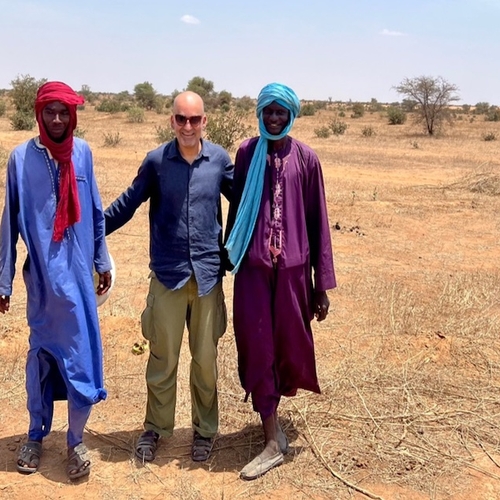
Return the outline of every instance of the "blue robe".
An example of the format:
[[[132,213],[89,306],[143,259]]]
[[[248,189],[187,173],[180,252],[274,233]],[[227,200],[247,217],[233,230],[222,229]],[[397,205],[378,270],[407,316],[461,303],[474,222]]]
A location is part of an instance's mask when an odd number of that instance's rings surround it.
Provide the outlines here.
[[[82,220],[67,229],[62,242],[56,242],[52,239],[58,193],[58,170],[46,150],[32,139],[14,149],[8,161],[5,203],[0,232],[0,295],[11,296],[17,252],[16,247],[19,233],[27,248],[27,257],[22,270],[27,292],[27,319],[30,331],[26,370],[26,385],[28,397],[28,409],[33,419],[43,421],[47,433],[50,428],[53,400],[66,398],[78,409],[106,398],[106,392],[103,387],[102,360],[102,349],[92,271],[104,272],[112,269],[106,245],[104,216],[93,170],[92,154],[86,142],[75,137],[72,156],[77,181]]]

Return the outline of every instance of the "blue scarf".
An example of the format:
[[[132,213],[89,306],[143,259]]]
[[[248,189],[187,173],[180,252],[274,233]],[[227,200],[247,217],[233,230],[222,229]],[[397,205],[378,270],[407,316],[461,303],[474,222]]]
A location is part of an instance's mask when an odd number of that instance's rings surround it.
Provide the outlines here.
[[[285,137],[292,128],[294,121],[300,110],[300,101],[292,89],[282,84],[272,83],[264,87],[259,94],[256,113],[259,120],[259,129],[260,135],[249,168],[240,204],[237,211],[235,222],[227,241],[226,246],[230,260],[234,267],[232,273],[236,274],[250,242],[256,222],[261,201],[263,189],[268,146],[268,140],[276,141]],[[290,112],[290,121],[280,135],[272,135],[268,133],[264,125],[262,112],[264,108],[274,102],[284,107]]]

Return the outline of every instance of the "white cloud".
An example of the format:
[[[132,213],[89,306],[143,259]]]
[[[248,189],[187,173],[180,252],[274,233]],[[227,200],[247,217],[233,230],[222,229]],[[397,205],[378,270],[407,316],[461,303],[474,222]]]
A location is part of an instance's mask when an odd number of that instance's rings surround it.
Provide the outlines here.
[[[186,14],[181,17],[181,21],[187,24],[200,24],[200,20],[193,16]]]
[[[402,32],[389,30],[387,29],[383,29],[380,33],[381,35],[386,36],[405,36],[406,34]]]

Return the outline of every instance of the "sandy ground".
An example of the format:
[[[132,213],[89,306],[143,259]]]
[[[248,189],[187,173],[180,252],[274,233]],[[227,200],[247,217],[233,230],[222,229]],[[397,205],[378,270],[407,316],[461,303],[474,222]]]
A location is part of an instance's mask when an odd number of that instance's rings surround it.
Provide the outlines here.
[[[219,348],[221,426],[212,457],[202,465],[190,461],[191,430],[188,379],[189,354],[185,343],[180,361],[176,428],[172,438],[162,441],[154,463],[141,465],[133,456],[134,443],[141,431],[145,401],[144,369],[147,356],[132,355],[132,344],[141,341],[139,321],[147,290],[148,242],[147,206],[141,207],[131,222],[107,240],[117,266],[117,280],[110,299],[99,309],[104,347],[107,400],[94,408],[84,438],[94,461],[90,477],[72,485],[65,475],[66,406],[57,402],[53,431],[46,439],[39,473],[26,477],[15,472],[16,455],[26,436],[28,421],[24,383],[24,367],[28,333],[24,318],[26,298],[22,282],[17,275],[10,313],[0,319],[0,383],[0,498],[177,499],[350,499],[379,498],[399,500],[500,498],[500,435],[498,423],[500,393],[498,236],[500,227],[500,142],[480,139],[487,130],[500,134],[499,125],[463,117],[444,135],[435,139],[423,136],[410,125],[389,126],[383,114],[368,114],[359,120],[344,118],[350,126],[344,136],[316,139],[314,129],[331,120],[333,112],[322,111],[317,116],[298,119],[292,134],[315,148],[323,165],[339,288],[329,292],[333,310],[324,323],[314,325],[318,369],[323,395],[302,394],[282,402],[281,419],[292,445],[283,465],[250,484],[239,479],[239,471],[263,446],[259,421],[244,400],[237,376],[231,311],[232,277],[225,280],[229,325]],[[125,114],[105,115],[88,108],[80,113],[80,125],[94,152],[96,174],[105,207],[129,185],[145,153],[156,146],[155,125],[166,124],[167,116],[148,114],[145,124],[128,124]],[[0,119],[0,151],[9,151],[33,133],[11,131],[6,116]],[[116,148],[103,147],[104,132],[120,133],[122,140]],[[361,129],[371,126],[376,136],[363,138]]]

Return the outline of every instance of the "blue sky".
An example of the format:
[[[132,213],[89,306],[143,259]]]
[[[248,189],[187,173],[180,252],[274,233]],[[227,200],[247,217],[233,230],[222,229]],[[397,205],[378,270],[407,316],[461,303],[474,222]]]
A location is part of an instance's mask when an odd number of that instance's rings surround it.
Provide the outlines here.
[[[10,81],[18,75],[29,74],[33,77],[64,81],[78,90],[85,83],[94,91],[132,91],[135,84],[148,81],[161,93],[168,94],[175,89],[182,90],[192,76],[201,76],[214,82],[216,91],[226,90],[237,96],[249,95],[254,98],[265,84],[276,80],[291,86],[302,99],[323,99],[365,101],[375,98],[382,102],[401,100],[392,88],[404,78],[425,75],[442,77],[458,86],[462,103],[474,104],[481,101],[500,105],[500,0],[284,0],[222,1],[194,0],[187,2],[164,0],[0,0],[0,88],[10,88]]]

